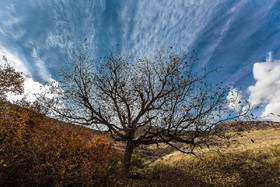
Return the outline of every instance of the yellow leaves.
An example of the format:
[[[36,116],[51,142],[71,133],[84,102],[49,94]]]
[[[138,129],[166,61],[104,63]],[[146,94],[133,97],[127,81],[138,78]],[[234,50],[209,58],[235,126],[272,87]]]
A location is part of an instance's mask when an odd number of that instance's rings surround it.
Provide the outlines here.
[[[7,167],[7,165],[6,164],[2,164],[4,163],[4,159],[3,158],[0,162],[0,165],[4,166],[2,167]]]
[[[123,135],[127,134],[126,133],[126,132],[122,130],[123,131],[118,132],[121,133]],[[113,129],[112,134],[113,135],[115,135],[115,131]]]

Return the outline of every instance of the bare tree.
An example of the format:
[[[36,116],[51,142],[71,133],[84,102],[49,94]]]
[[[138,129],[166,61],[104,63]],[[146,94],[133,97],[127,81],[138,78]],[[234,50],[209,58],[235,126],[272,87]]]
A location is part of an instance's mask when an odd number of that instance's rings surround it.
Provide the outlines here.
[[[230,90],[230,87],[222,87],[223,83],[218,83],[214,86],[207,84],[207,78],[208,72],[199,73],[194,71],[194,67],[198,61],[196,55],[189,55],[182,53],[173,52],[172,48],[164,48],[160,50],[156,50],[155,54],[147,58],[141,58],[111,53],[108,53],[105,57],[98,60],[93,59],[86,55],[80,50],[73,52],[73,58],[62,72],[63,81],[61,81],[61,86],[64,91],[63,101],[64,109],[55,111],[65,118],[75,123],[83,125],[95,125],[100,128],[105,126],[114,140],[124,142],[126,145],[123,162],[124,170],[128,174],[130,167],[130,160],[134,149],[140,145],[146,145],[162,143],[167,144],[184,153],[193,153],[194,148],[208,141],[208,135],[214,126],[224,121],[231,120],[235,120],[248,114],[249,108],[245,110],[239,111],[234,110],[229,107],[227,96]],[[176,146],[175,142],[180,142],[190,145],[190,149],[183,150]]]

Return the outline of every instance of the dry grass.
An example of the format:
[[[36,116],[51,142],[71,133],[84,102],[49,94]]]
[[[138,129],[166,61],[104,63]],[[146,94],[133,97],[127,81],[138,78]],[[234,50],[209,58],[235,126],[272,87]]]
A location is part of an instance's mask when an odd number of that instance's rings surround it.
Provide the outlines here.
[[[198,151],[198,158],[192,155],[187,155],[177,152],[172,153],[162,157],[145,168],[137,171],[139,179],[130,180],[126,182],[126,186],[280,186],[280,128],[277,129],[257,130],[249,132],[242,132],[230,143],[232,143],[230,147],[225,146],[220,149],[209,150],[205,148]]]

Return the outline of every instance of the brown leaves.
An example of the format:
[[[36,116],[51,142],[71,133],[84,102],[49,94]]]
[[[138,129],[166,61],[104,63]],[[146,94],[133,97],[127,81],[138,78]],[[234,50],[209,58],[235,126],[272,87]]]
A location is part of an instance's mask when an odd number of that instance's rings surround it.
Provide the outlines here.
[[[0,120],[0,185],[22,185],[27,183],[35,185],[50,185],[54,184],[73,185],[85,185],[100,184],[109,181],[109,177],[113,176],[116,172],[118,168],[116,164],[120,158],[120,153],[113,149],[110,139],[104,136],[94,134],[91,130],[63,123],[23,108],[5,102],[1,102],[0,113],[1,111]]]

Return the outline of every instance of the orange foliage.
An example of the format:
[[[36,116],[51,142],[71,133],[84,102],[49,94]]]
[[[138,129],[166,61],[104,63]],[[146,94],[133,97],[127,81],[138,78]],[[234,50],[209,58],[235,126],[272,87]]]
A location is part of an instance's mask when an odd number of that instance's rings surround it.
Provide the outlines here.
[[[26,109],[0,101],[0,186],[4,185],[8,185],[12,186],[17,185],[24,185],[28,186],[33,185],[46,185],[81,186],[79,185],[93,186],[107,183],[117,174],[118,168],[118,163],[121,158],[121,154],[112,148],[112,142],[106,136],[94,134],[91,130],[85,128],[63,123],[52,119],[28,109]]]

